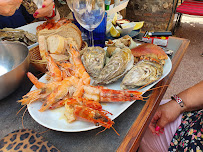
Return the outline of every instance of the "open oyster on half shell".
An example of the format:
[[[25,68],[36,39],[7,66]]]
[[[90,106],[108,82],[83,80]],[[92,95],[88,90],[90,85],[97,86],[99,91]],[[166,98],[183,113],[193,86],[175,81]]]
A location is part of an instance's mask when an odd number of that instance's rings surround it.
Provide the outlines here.
[[[126,74],[133,66],[134,58],[132,54],[130,49],[128,48],[126,48],[120,49],[119,48],[115,50],[109,60],[101,71],[99,75],[94,82],[93,85],[102,84],[108,84],[114,82]]]
[[[5,41],[13,41],[22,42],[28,46],[33,44],[37,42],[37,36],[33,34],[28,32],[21,29],[5,28],[1,29],[0,30],[0,40]]]
[[[106,58],[106,52],[103,48],[99,47],[88,47],[83,53],[82,57],[81,58],[81,59],[86,70],[91,77],[96,78],[98,77],[100,73],[104,66]]]
[[[142,86],[150,84],[155,81],[159,79],[162,76],[163,72],[163,66],[155,62],[143,60],[134,65],[133,67],[125,76],[122,81],[120,86],[121,86],[122,89],[128,89]]]

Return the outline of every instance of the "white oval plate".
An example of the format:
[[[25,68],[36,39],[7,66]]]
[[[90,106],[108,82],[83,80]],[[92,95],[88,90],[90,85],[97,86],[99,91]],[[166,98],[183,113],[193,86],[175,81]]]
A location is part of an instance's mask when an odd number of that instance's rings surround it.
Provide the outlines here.
[[[93,129],[100,127],[101,126],[96,126],[92,123],[80,120],[78,120],[72,123],[68,123],[65,118],[63,113],[64,113],[65,108],[63,107],[53,110],[47,110],[43,112],[39,112],[38,110],[39,110],[42,104],[41,102],[35,102],[29,105],[28,106],[28,110],[33,119],[43,126],[57,131],[68,132],[78,132],[85,131]],[[109,118],[114,119],[127,109],[130,105],[134,103],[136,101],[131,102],[127,101],[129,102],[109,103],[102,104],[103,109],[107,110],[108,111],[114,115],[109,115]],[[156,84],[161,80],[168,75],[171,70],[172,66],[172,62],[171,62],[170,58],[168,58],[165,63],[164,67],[163,68],[163,74],[161,78],[157,81],[145,87],[138,91],[140,91],[145,92]],[[109,89],[114,89],[119,91],[120,87],[121,80],[118,81],[112,84],[106,85]],[[45,75],[39,79],[42,82],[46,82]],[[35,88],[37,87],[33,86],[30,91],[37,89]]]

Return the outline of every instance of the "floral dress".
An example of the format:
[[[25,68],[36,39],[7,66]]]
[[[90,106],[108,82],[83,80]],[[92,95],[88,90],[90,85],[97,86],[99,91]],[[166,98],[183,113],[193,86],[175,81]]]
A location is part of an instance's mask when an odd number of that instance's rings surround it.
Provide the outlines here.
[[[168,150],[170,152],[175,152],[173,151],[184,152],[188,151],[191,152],[202,152],[203,150],[203,120],[202,116],[203,110],[198,110],[200,111],[187,112],[183,114],[182,119],[181,125],[178,128],[176,132],[173,137],[172,142],[171,140],[170,146]]]

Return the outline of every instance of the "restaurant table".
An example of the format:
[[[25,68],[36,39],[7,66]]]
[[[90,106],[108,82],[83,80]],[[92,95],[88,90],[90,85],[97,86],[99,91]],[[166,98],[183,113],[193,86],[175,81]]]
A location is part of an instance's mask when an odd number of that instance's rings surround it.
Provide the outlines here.
[[[55,146],[62,152],[112,152],[116,151],[120,152],[129,151],[135,151],[138,149],[140,141],[151,119],[164,95],[166,91],[167,87],[162,87],[148,92],[143,95],[150,97],[145,101],[136,101],[113,121],[116,123],[113,126],[120,135],[119,137],[113,129],[106,129],[104,132],[98,133],[105,128],[101,127],[92,130],[79,132],[61,132],[48,129],[44,127],[39,124],[32,118],[28,112],[24,115],[22,126],[22,116],[25,110],[23,110],[17,115],[16,115],[22,106],[16,102],[24,95],[29,92],[32,86],[33,86],[29,79],[25,76],[21,84],[17,90],[4,99],[0,100],[0,138],[2,138],[9,133],[22,128],[28,128],[33,130],[39,133],[44,132],[41,135]],[[173,37],[169,38],[168,48],[174,51],[173,55],[170,57],[172,61],[172,68],[170,73],[163,79],[155,85],[155,87],[169,85],[176,71],[189,44],[189,40],[181,38]],[[39,77],[42,76],[40,72],[35,70],[31,65],[29,69],[34,75]]]

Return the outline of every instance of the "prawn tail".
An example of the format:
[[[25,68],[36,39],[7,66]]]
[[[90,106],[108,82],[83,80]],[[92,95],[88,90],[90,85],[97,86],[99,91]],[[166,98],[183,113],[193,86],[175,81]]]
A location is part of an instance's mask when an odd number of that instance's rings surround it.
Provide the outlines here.
[[[45,83],[41,82],[39,82],[37,78],[30,72],[27,72],[27,75],[30,80],[36,87],[37,88],[39,89],[45,86]]]

